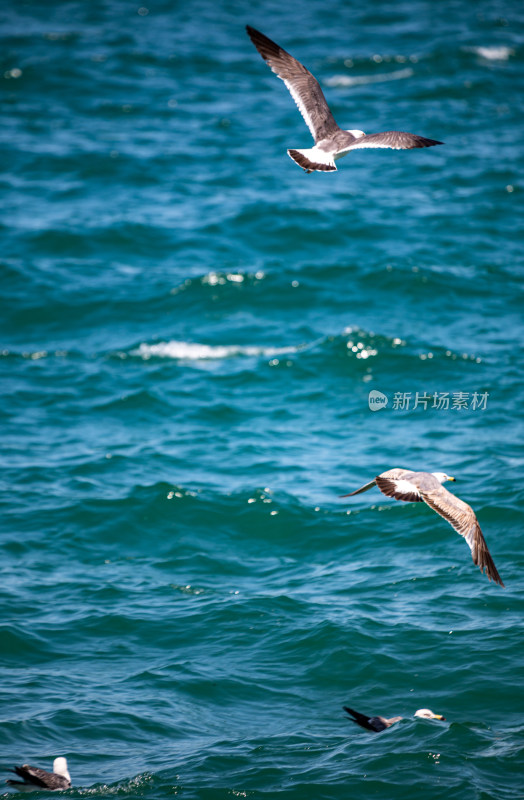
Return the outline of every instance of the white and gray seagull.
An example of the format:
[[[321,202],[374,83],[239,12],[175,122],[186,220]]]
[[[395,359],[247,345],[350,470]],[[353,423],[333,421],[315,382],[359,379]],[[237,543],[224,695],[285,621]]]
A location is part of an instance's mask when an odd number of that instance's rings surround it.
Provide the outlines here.
[[[368,730],[375,732],[380,732],[388,728],[395,723],[403,719],[400,715],[390,718],[386,718],[382,716],[376,716],[370,717],[345,706],[343,708],[350,716],[351,721]],[[415,712],[414,716],[423,718],[434,719],[445,721],[445,717],[439,714],[434,713],[428,709],[420,709]]]
[[[71,789],[71,780],[67,765],[67,761],[65,757],[56,757],[53,763],[53,772],[49,772],[40,768],[31,766],[25,763],[22,767],[16,766],[10,771],[17,774],[23,781],[18,781],[11,779],[6,780],[6,783],[18,789],[23,790],[40,788],[53,791]]]
[[[246,26],[247,32],[259,53],[276,75],[282,79],[290,92],[314,139],[315,147],[308,149],[288,149],[288,155],[308,173],[315,171],[328,172],[337,170],[335,161],[347,154],[351,150],[359,148],[377,148],[408,149],[428,147],[441,144],[443,142],[408,133],[395,131],[367,134],[360,130],[344,130],[339,127],[330,110],[320,86],[315,78],[300,62],[263,34],[250,26]]]
[[[412,471],[400,468],[394,468],[379,475],[373,480],[355,491],[341,497],[353,496],[369,490],[376,485],[384,495],[406,502],[424,502],[452,525],[459,534],[464,537],[471,550],[473,561],[488,578],[503,587],[504,586],[490,553],[473,509],[441,485],[446,481],[455,481],[455,478],[440,472],[433,473]]]

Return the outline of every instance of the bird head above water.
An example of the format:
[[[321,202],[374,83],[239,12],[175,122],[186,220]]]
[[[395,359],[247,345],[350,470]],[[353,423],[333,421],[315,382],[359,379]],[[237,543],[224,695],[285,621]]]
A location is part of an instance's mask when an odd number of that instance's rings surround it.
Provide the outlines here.
[[[347,130],[348,134],[349,133],[357,139],[364,137],[367,134],[361,130],[356,129]]]
[[[433,472],[435,473],[430,473],[442,484],[447,481],[450,481],[455,482],[456,478],[452,476],[447,475],[446,473],[438,472]]]
[[[69,781],[71,781],[71,778],[68,769],[67,761],[65,757],[56,757],[53,763],[53,772],[58,775],[61,775]]]
[[[425,709],[420,709],[415,712],[414,716],[419,717],[431,719],[445,720],[445,717],[439,714],[434,714],[431,710],[424,708]]]

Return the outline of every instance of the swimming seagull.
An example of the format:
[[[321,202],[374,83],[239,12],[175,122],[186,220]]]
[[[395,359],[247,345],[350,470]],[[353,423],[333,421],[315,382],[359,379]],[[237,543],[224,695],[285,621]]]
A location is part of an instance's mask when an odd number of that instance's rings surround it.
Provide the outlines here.
[[[26,789],[36,787],[49,790],[65,790],[71,787],[71,780],[67,765],[67,761],[65,757],[57,757],[53,763],[53,772],[49,772],[45,770],[25,764],[20,767],[16,765],[12,771],[22,778],[22,782],[10,779],[6,780],[6,783],[20,789]]]
[[[403,132],[391,131],[366,135],[362,130],[343,130],[336,123],[317,80],[300,62],[263,34],[250,26],[246,26],[247,32],[258,51],[276,75],[282,79],[290,92],[314,139],[315,147],[308,149],[288,149],[288,155],[308,173],[315,171],[327,172],[338,170],[334,162],[345,155],[351,150],[359,148],[376,148],[409,149],[427,147],[442,144],[442,142]]]
[[[473,562],[492,580],[504,587],[489,551],[475,514],[471,507],[442,486],[445,481],[455,481],[455,478],[440,472],[431,473],[417,472],[399,468],[394,468],[383,473],[357,490],[341,497],[353,496],[371,489],[375,484],[385,496],[408,502],[424,502],[450,523],[457,532],[464,537],[471,550]]]
[[[379,716],[370,717],[360,713],[348,707],[344,706],[343,708],[350,716],[351,721],[368,730],[375,732],[380,732],[388,728],[395,723],[403,719],[400,715],[390,718]],[[420,709],[415,712],[414,716],[432,719],[436,719],[445,721],[445,717],[439,714],[434,714],[430,709]]]

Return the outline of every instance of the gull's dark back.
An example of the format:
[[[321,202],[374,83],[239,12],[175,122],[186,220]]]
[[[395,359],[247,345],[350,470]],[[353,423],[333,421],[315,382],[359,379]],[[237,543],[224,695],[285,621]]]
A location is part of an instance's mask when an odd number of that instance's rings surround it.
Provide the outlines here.
[[[351,721],[368,730],[375,732],[380,732],[391,726],[394,722],[399,721],[402,717],[396,717],[389,719],[379,716],[371,717],[367,716],[348,707],[344,706],[344,709],[350,716]]]
[[[22,778],[22,782],[13,780],[7,780],[6,783],[13,786],[18,787],[30,785],[50,790],[66,789],[70,787],[70,782],[64,776],[25,764],[22,766],[16,766],[10,771]]]

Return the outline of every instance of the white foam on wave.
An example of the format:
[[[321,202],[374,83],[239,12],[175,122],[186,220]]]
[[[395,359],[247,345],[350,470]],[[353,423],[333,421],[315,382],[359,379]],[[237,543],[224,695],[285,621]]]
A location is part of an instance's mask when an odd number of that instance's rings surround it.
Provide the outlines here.
[[[297,352],[298,347],[275,347],[228,345],[211,345],[174,340],[152,344],[143,343],[130,354],[147,360],[153,357],[168,358],[187,361],[212,360],[217,360],[240,356],[258,357],[259,356],[268,357]]]
[[[486,60],[497,60],[506,61],[516,52],[511,48],[507,46],[479,46],[471,48],[472,51]]]
[[[409,78],[414,74],[414,70],[409,67],[389,73],[384,73],[377,75],[358,76],[340,75],[333,76],[325,81],[328,86],[335,87],[346,87],[358,85],[363,85],[403,79]]]

